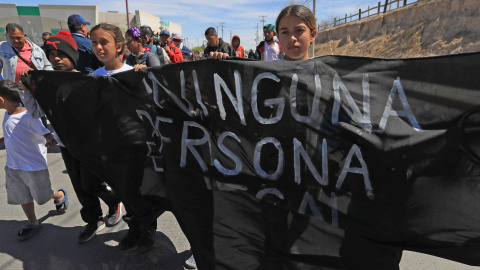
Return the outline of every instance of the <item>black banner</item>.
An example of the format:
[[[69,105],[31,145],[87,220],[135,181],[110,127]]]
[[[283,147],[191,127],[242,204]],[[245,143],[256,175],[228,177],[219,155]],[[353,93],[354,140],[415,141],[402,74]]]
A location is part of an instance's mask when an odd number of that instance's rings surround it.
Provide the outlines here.
[[[115,186],[117,179],[143,174],[142,194],[153,202],[160,198],[168,198],[173,206],[173,211],[191,244],[199,269],[397,269],[402,250],[407,249],[431,254],[473,265],[479,265],[480,209],[480,79],[478,75],[480,54],[466,54],[445,57],[399,60],[328,56],[300,62],[264,62],[229,60],[225,61],[206,60],[171,65],[135,72],[123,72],[110,77],[86,76],[74,73],[41,71],[32,73],[32,83],[38,100],[58,134],[71,153]]]

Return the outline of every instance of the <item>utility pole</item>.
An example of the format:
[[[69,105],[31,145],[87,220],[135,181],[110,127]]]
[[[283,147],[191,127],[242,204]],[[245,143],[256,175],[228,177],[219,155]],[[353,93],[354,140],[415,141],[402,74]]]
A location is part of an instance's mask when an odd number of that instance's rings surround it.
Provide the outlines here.
[[[230,31],[230,42],[232,39],[232,31],[230,29],[229,33]]]
[[[267,17],[267,15],[262,15],[258,17],[262,17],[263,28],[265,25],[265,17]]]
[[[222,28],[221,27],[222,31],[222,38],[223,40],[223,36],[224,26],[225,22],[221,22],[220,24]]]
[[[260,44],[259,43],[259,38],[258,27],[258,23],[257,21],[257,25],[256,38],[256,45]]]
[[[163,22],[162,18],[160,16],[159,20],[160,18],[159,24],[160,24],[159,28],[160,32],[164,29],[162,22]]]
[[[128,4],[128,0],[125,0],[126,4],[126,8],[127,24],[127,29],[130,29],[130,24],[129,13]]]
[[[197,38],[197,47],[200,47],[199,42],[199,38]]]
[[[215,26],[217,34],[219,33],[218,29],[221,24],[217,25],[216,25],[212,23],[209,23]]]
[[[313,13],[315,20],[315,27],[317,23],[316,12],[316,0],[313,0]],[[312,44],[312,57],[316,56],[315,55],[315,41],[316,35],[315,37]],[[317,28],[316,26],[315,29]]]

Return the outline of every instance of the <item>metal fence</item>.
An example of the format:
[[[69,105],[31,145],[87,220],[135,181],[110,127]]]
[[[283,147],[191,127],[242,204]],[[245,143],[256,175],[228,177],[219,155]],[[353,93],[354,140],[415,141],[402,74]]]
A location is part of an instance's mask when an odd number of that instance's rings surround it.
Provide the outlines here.
[[[390,10],[393,10],[401,7],[405,7],[414,4],[418,0],[410,0],[408,4],[406,0],[385,0],[385,2],[382,6],[382,2],[378,2],[378,6],[371,7],[369,6],[367,10],[358,9],[360,11],[356,14],[345,14],[345,17],[335,17],[333,22],[329,23],[319,24],[318,27],[318,31],[324,30],[333,27],[341,25],[346,23],[359,21],[365,19],[383,14]]]

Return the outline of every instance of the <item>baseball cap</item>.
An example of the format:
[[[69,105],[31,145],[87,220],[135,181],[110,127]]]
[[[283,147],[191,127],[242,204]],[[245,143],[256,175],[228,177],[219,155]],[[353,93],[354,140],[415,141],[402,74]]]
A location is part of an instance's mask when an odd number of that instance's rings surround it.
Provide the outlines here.
[[[176,39],[181,40],[183,40],[182,36],[180,34],[176,33],[172,33],[172,40]]]
[[[266,24],[264,27],[264,29],[266,29],[270,31],[275,31],[275,25],[271,24]]]
[[[169,31],[165,30],[162,30],[160,33],[160,35],[166,35],[170,36],[170,35]]]
[[[80,15],[72,14],[74,15],[69,16],[67,22],[69,26],[74,26],[86,24],[86,25],[90,25],[90,22],[86,22]]]

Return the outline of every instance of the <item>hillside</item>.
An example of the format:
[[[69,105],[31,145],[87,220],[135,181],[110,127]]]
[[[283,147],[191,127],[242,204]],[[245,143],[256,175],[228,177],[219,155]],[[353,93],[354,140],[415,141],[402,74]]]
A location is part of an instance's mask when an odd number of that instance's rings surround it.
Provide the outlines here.
[[[375,17],[358,22],[345,24],[319,32],[316,38],[315,56],[330,55],[344,55],[389,58],[405,58],[444,55],[480,51],[480,0],[421,0],[411,6],[397,9]]]

